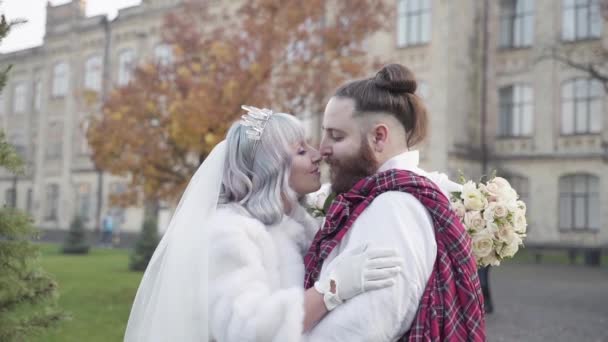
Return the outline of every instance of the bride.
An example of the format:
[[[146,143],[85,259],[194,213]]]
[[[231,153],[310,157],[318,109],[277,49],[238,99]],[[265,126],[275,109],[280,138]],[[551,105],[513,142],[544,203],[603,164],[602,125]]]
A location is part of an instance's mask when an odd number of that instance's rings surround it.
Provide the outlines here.
[[[240,121],[233,124],[225,140],[218,144],[195,173],[182,197],[173,217],[146,270],[134,301],[125,335],[124,341],[229,341],[284,342],[297,341],[328,312],[350,298],[367,291],[392,286],[402,264],[395,251],[363,245],[343,254],[328,266],[327,278],[321,279],[309,290],[303,290],[304,263],[303,258],[320,224],[298,203],[306,195],[320,188],[319,152],[306,143],[303,126],[294,116],[243,106],[247,112]]]

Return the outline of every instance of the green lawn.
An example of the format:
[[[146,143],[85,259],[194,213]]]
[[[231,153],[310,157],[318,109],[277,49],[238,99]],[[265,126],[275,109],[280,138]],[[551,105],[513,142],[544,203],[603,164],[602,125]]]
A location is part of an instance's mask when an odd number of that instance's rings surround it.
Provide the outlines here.
[[[128,271],[128,250],[100,249],[93,249],[90,254],[82,256],[63,255],[59,251],[59,245],[42,244],[42,266],[58,280],[60,295],[59,306],[72,316],[71,320],[63,322],[57,327],[51,329],[44,334],[31,340],[37,342],[67,342],[122,341],[131,305],[139,283],[143,273]],[[543,264],[549,263],[568,264],[567,253],[547,254],[543,259]],[[504,261],[508,263],[533,263],[534,259],[531,253],[524,249],[517,253],[516,259]],[[608,255],[603,255],[602,265],[608,265]]]
[[[43,342],[122,341],[131,305],[143,273],[128,271],[128,251],[124,250],[102,249],[94,249],[87,255],[81,256],[60,254],[58,245],[42,245],[42,256],[41,261],[44,269],[55,277],[59,284],[60,297],[59,306],[72,316],[72,320],[61,322],[58,326],[31,340]]]

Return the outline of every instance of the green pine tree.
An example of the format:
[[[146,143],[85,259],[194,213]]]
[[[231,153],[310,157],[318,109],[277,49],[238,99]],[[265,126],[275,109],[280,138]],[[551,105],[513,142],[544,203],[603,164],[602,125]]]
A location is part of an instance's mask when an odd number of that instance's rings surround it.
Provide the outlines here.
[[[30,241],[38,237],[38,231],[34,228],[32,218],[15,208],[2,207],[0,211],[0,341],[26,341],[27,337],[39,332],[65,318],[63,313],[56,307],[57,284],[50,276],[43,271],[39,264],[39,248]],[[0,131],[0,167],[5,169],[12,173],[17,174],[23,173],[23,164],[18,155],[10,144],[6,141],[4,133]],[[0,18],[0,41],[7,35],[13,23],[8,23],[3,14]],[[10,66],[0,71],[0,91],[5,84]]]
[[[159,239],[157,229],[157,221],[153,218],[148,217],[144,221],[140,235],[130,259],[130,269],[134,271],[141,271],[145,270],[159,242]]]
[[[69,231],[64,244],[62,248],[62,252],[66,254],[88,254],[90,247],[87,241],[87,233],[84,227],[84,222],[80,216],[76,216],[71,223]]]

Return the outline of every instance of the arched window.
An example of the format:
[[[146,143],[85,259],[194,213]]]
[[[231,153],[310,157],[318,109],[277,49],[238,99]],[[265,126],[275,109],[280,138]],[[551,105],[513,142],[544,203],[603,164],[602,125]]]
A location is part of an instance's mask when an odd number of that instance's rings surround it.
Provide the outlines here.
[[[65,96],[67,94],[68,88],[69,69],[67,63],[61,62],[54,66],[53,71],[52,91],[52,95],[55,97]]]
[[[86,60],[85,67],[85,88],[91,90],[96,91],[100,91],[102,86],[102,56],[93,56]]]

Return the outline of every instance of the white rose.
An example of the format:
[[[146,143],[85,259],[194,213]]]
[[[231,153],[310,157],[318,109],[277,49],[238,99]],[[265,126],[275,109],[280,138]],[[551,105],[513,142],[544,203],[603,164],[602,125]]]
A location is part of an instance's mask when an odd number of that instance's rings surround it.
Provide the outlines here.
[[[478,190],[476,184],[472,181],[467,181],[462,187],[462,196],[470,192]]]
[[[325,202],[328,196],[325,194],[318,194],[315,203],[315,207],[319,209],[323,209]]]
[[[519,209],[514,212],[513,217],[513,224],[515,232],[523,234],[526,232],[527,228],[527,219],[526,219],[524,211],[520,209]]]
[[[499,266],[500,264],[500,260],[496,257],[495,253],[492,253],[488,255],[487,256],[480,259],[479,262],[482,266],[489,266],[487,265],[495,266]]]
[[[463,190],[461,196],[464,201],[464,205],[467,210],[475,210],[479,211],[484,209],[487,205],[487,200],[471,180],[463,185]]]
[[[501,258],[509,257],[513,257],[518,250],[519,248],[519,242],[515,239],[512,243],[508,244],[504,244],[498,253]]]
[[[517,203],[519,201],[511,201],[509,202],[504,202],[504,204],[508,210],[508,211],[512,213],[520,209]]]
[[[472,248],[474,256],[478,260],[489,255],[489,254],[493,252],[494,247],[493,236],[485,231],[481,231],[472,235]]]
[[[484,209],[483,214],[484,219],[488,222],[493,222],[494,220],[494,212],[496,208],[496,202],[490,202],[486,208]]]
[[[514,228],[509,224],[498,225],[498,230],[495,234],[496,238],[500,241],[508,244],[513,242],[513,240],[519,239],[516,234],[515,235]]]
[[[307,194],[304,198],[304,206],[307,208],[315,208],[316,198],[316,193],[311,193],[313,194]]]
[[[491,183],[495,184],[499,189],[507,188],[511,188],[511,186],[509,182],[505,179],[501,177],[496,177],[492,179]]]
[[[451,202],[451,206],[454,211],[459,218],[462,219],[464,218],[466,211],[466,209],[464,205],[461,201],[453,201],[455,202]]]
[[[464,200],[464,202],[465,208],[469,210],[483,210],[487,205],[487,199],[484,197],[470,197]]]
[[[509,212],[509,211],[505,205],[501,202],[496,203],[496,204],[494,208],[493,215],[496,219],[508,217],[507,216]]]
[[[490,202],[498,200],[497,199],[500,188],[496,183],[491,182],[484,186],[485,191],[488,195],[488,199]]]
[[[465,225],[468,230],[471,230],[475,232],[478,232],[485,228],[486,223],[481,214],[479,211],[470,211],[465,213],[464,220]]]
[[[324,205],[327,198],[331,192],[331,183],[327,183],[323,184],[319,190],[306,196],[305,202],[308,207],[317,209],[322,210]]]
[[[517,207],[522,210],[524,215],[527,211],[527,207],[526,203],[520,200],[519,199],[516,203]]]
[[[516,203],[516,202],[518,198],[517,192],[513,189],[509,187],[507,188],[501,188],[498,193],[497,200],[502,202],[509,203],[511,202]]]
[[[489,221],[491,222],[486,221],[486,225],[484,230],[488,233],[494,236],[498,230],[498,225],[493,221]]]

